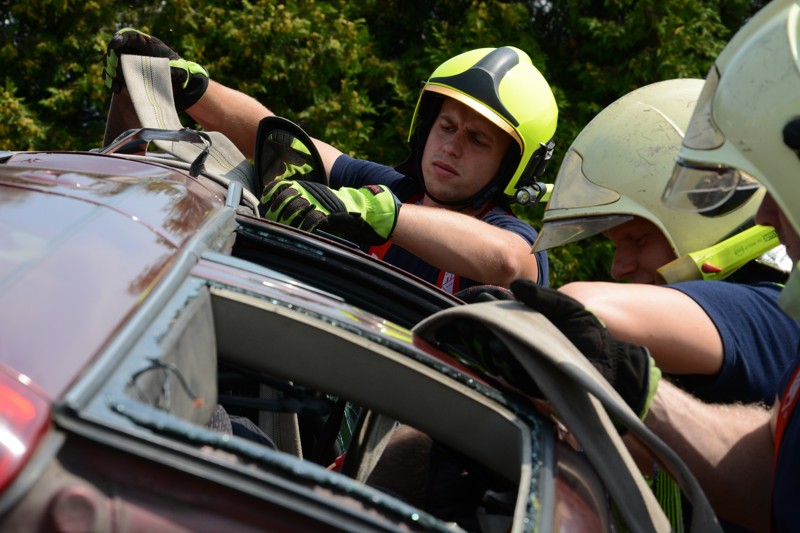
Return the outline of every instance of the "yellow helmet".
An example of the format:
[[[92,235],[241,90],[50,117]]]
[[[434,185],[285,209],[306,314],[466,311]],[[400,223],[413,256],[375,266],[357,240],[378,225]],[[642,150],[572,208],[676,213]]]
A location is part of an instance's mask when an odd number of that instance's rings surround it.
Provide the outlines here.
[[[648,85],[632,91],[606,107],[584,128],[571,145],[558,172],[552,193],[543,216],[543,226],[534,245],[536,251],[573,242],[607,230],[636,216],[646,219],[658,227],[668,240],[677,257],[711,246],[751,226],[762,195],[758,193],[736,209],[712,218],[699,213],[678,213],[663,204],[661,198],[674,166],[682,139],[703,84],[701,79],[674,79]]]
[[[664,193],[665,202],[679,210],[711,212],[727,209],[749,201],[762,184],[769,191],[796,231],[800,234],[800,142],[800,108],[797,103],[800,92],[800,6],[797,1],[776,0],[764,7],[737,32],[719,56],[710,71],[678,156],[675,171]],[[781,296],[780,303],[793,316],[800,317],[800,277],[795,268]]]
[[[558,111],[554,96],[549,85],[526,53],[515,47],[506,46],[498,48],[481,48],[462,53],[446,61],[437,67],[422,87],[411,123],[409,139],[413,150],[409,162],[415,166],[403,169],[414,173],[424,183],[420,167],[422,152],[433,122],[440,108],[442,97],[452,98],[470,107],[511,136],[514,140],[498,174],[486,188],[473,197],[457,204],[481,204],[503,192],[509,199],[514,198],[517,189],[531,184],[544,170],[547,161],[552,155]]]

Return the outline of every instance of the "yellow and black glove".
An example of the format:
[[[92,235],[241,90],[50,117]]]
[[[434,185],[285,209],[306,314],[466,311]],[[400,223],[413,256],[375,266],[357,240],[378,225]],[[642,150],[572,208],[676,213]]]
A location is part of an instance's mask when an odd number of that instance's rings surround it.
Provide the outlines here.
[[[126,85],[120,65],[120,55],[127,54],[152,57],[163,57],[169,59],[174,102],[177,110],[182,111],[194,105],[204,94],[209,84],[209,75],[207,70],[199,64],[183,59],[175,52],[159,39],[142,32],[133,28],[123,28],[116,33],[109,42],[103,60],[104,67],[103,74],[104,83],[108,88],[117,93]]]
[[[277,180],[268,184],[262,193],[260,211],[264,218],[309,231],[319,228],[355,242],[371,245],[381,245],[390,238],[396,224],[401,203],[387,187],[382,185],[371,185],[358,188],[348,188],[332,189],[322,184],[304,181]]]
[[[286,180],[294,178],[299,178],[305,181],[319,182],[318,174],[320,169],[317,169],[314,159],[308,148],[292,134],[285,131],[278,130],[270,133],[263,144],[262,150],[256,169],[262,181],[268,183],[277,180]]]
[[[646,415],[662,374],[651,357],[647,348],[616,339],[612,336],[599,318],[587,309],[578,301],[559,291],[539,286],[534,281],[521,279],[513,281],[510,288],[518,300],[547,317],[578,349],[606,379],[632,410],[643,419]]]

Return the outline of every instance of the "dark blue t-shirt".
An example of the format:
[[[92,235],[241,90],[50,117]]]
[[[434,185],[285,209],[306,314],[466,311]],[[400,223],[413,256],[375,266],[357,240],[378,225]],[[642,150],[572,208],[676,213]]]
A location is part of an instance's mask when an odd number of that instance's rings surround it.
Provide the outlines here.
[[[383,184],[388,186],[401,202],[413,202],[422,197],[423,191],[416,179],[406,176],[387,166],[342,155],[337,158],[330,173],[330,183],[333,188]],[[426,262],[400,247],[389,244],[383,247],[374,247],[370,253],[428,282],[438,286],[449,292],[456,292],[475,285],[480,285],[480,282],[446,272]],[[537,231],[528,224],[500,207],[494,207],[481,214],[480,219],[491,225],[508,230],[522,237],[532,246],[537,236]],[[549,267],[546,252],[542,251],[532,255],[531,260],[538,263],[538,283],[544,286],[548,285]]]
[[[687,376],[675,377],[676,383],[706,402],[761,402],[771,406],[780,390],[779,383],[784,372],[795,360],[800,350],[800,323],[787,315],[778,307],[777,298],[783,286],[771,282],[739,283],[724,281],[687,281],[668,286],[689,296],[701,307],[712,320],[720,335],[724,354],[722,368],[716,376]]]

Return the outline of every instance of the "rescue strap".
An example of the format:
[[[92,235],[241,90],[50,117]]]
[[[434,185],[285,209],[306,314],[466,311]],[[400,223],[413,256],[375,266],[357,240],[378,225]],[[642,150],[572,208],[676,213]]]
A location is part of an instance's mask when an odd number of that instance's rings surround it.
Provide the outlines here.
[[[170,72],[169,59],[123,54],[120,60],[127,89],[112,95],[103,145],[108,146],[118,137],[131,129],[144,128],[179,131],[184,129],[174,105]],[[232,182],[240,183],[244,189],[242,201],[257,213],[259,200],[254,193],[257,182],[253,166],[235,145],[221,132],[203,132],[210,138],[211,146],[186,142],[176,142],[160,140],[152,141],[158,148],[187,163],[193,163],[207,148],[209,153],[205,161],[204,175],[228,188]]]
[[[584,447],[584,453],[603,480],[624,521],[630,530],[638,532],[672,530],[669,521],[619,435],[609,415],[613,416],[616,422],[629,430],[628,434],[637,438],[658,462],[677,482],[692,505],[691,531],[722,532],[721,526],[699,484],[680,457],[651,431],[625,403],[616,391],[562,333],[544,316],[516,301],[494,301],[453,307],[433,314],[415,326],[413,331],[425,339],[433,339],[437,329],[456,319],[478,322],[490,329],[533,380],[556,411],[558,416],[580,442],[592,444]]]

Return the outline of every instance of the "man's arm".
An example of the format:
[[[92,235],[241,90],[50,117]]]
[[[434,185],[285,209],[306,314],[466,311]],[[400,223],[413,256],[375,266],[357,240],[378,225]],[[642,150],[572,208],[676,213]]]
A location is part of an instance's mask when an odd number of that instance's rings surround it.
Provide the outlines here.
[[[705,404],[667,382],[662,380],[644,422],[681,457],[698,480],[718,516],[757,531],[769,530],[772,477],[772,463],[774,448],[770,411],[756,405],[715,405]]]
[[[273,115],[273,112],[255,99],[239,91],[232,89],[210,79],[207,90],[201,99],[193,106],[186,109],[187,113],[207,130],[220,132],[230,139],[246,157],[252,158],[254,154],[256,135],[259,122],[262,118]],[[329,175],[334,162],[342,152],[330,145],[317,139],[313,139]]]
[[[441,269],[487,284],[509,287],[511,281],[518,278],[527,278],[536,281],[538,277],[537,259],[531,255],[531,246],[520,236],[510,231],[496,227],[474,217],[445,209],[403,203],[392,237],[392,242]]]
[[[487,284],[508,286],[513,279],[521,278],[538,279],[538,268],[535,257],[531,257],[530,244],[513,232],[496,227],[470,216],[443,209],[405,204],[400,211],[392,239],[394,243],[441,269]],[[208,88],[202,98],[187,111],[205,130],[223,132],[248,157],[253,157],[258,121],[274,113],[250,96],[210,80]],[[327,143],[314,139],[328,173],[342,152]]]
[[[105,85],[117,94],[126,84],[119,64],[121,55],[130,54],[170,59],[170,73],[175,104],[178,111],[185,111],[206,130],[220,132],[230,139],[246,157],[253,158],[258,125],[261,119],[275,114],[253,98],[209,79],[209,72],[199,64],[183,59],[160,39],[133,28],[124,28],[115,33],[109,42],[103,60],[103,80]],[[314,139],[328,174],[340,151],[324,142]]]
[[[629,405],[659,437],[682,458],[699,482],[716,512],[721,517],[760,531],[768,528],[770,519],[774,422],[769,411],[762,406],[737,404],[719,405],[705,404],[667,381],[659,379],[652,365],[642,363],[651,359],[648,350],[612,336],[598,319],[579,302],[562,291],[540,287],[527,280],[515,280],[510,289],[521,302],[546,316],[583,354],[600,372]],[[777,401],[773,413],[778,411]],[[629,434],[626,439],[635,439]]]
[[[712,320],[692,298],[679,291],[653,285],[598,282],[572,282],[558,289],[579,301],[602,319],[614,337],[638,345],[646,346],[659,367],[666,373],[715,375],[721,370],[723,359],[723,347],[721,338]]]

